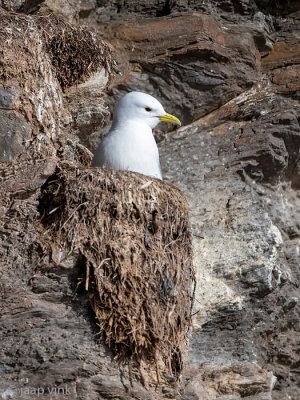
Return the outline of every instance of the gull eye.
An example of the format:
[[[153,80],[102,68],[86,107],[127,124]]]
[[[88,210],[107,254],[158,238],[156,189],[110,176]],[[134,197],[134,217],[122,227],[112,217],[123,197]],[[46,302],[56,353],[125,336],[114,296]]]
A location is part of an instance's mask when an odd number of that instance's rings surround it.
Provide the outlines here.
[[[145,110],[148,112],[152,111],[152,109],[148,107],[145,107]]]

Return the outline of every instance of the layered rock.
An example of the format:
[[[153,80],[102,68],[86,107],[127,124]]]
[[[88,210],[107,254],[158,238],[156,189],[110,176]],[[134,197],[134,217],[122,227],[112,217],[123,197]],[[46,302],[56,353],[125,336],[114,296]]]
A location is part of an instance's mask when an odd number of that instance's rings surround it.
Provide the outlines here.
[[[77,4],[62,0],[55,2],[2,0],[1,6],[22,14],[10,17],[6,13],[1,38],[6,44],[1,73],[3,84],[0,92],[2,152],[2,239],[1,255],[6,264],[2,269],[4,282],[2,328],[6,333],[3,349],[2,398],[29,379],[29,386],[38,387],[43,381],[52,387],[68,384],[74,398],[205,399],[294,400],[299,399],[299,236],[300,137],[299,120],[299,6],[297,1],[271,3],[263,0],[169,1],[126,2],[85,0]],[[176,131],[162,125],[155,134],[160,143],[161,160],[165,179],[176,184],[189,200],[194,246],[194,264],[197,271],[197,284],[193,332],[190,345],[190,365],[183,373],[180,385],[171,382],[146,390],[134,375],[132,388],[126,368],[120,371],[104,345],[95,341],[96,323],[83,290],[73,298],[74,290],[83,273],[73,259],[56,267],[47,255],[39,265],[41,250],[35,243],[37,236],[34,223],[40,218],[37,200],[41,187],[61,159],[72,160],[78,166],[88,162],[89,153],[78,141],[93,151],[101,137],[108,131],[114,102],[128,90],[142,90],[159,98],[167,110],[181,118],[185,126]],[[47,6],[74,23],[78,20],[97,29],[112,48],[114,76],[100,69],[64,86],[53,61],[53,53],[45,51],[45,40],[39,27],[26,13],[44,14]],[[18,18],[18,31],[8,18]]]

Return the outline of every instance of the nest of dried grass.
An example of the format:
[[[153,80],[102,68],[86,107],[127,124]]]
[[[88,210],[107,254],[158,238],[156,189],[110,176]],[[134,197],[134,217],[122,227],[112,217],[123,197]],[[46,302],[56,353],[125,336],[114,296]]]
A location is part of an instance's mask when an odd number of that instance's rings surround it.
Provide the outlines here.
[[[73,85],[84,81],[99,69],[104,68],[110,74],[113,69],[113,61],[110,47],[101,39],[99,32],[89,30],[83,26],[72,25],[56,15],[51,14],[49,15],[36,17],[39,28],[43,33],[47,51],[50,55],[51,61],[56,73],[57,78],[63,90]]]
[[[195,280],[192,261],[191,234],[188,219],[188,210],[186,202],[179,190],[173,186],[141,175],[128,172],[107,171],[102,169],[87,169],[80,171],[72,165],[64,163],[63,167],[44,185],[40,201],[40,209],[43,225],[47,225],[47,229],[61,254],[74,254],[85,263],[87,274],[85,283],[89,293],[92,306],[97,316],[100,329],[104,336],[106,342],[120,361],[127,360],[150,363],[159,370],[177,376],[182,368],[182,360],[187,344],[187,335],[191,322],[191,313]]]
[[[0,40],[10,42],[16,47],[16,55],[20,56],[20,48],[25,47],[27,52],[26,44],[29,38],[41,41],[43,47],[46,51],[53,66],[53,70],[63,90],[73,85],[84,81],[98,71],[104,68],[110,77],[114,69],[114,63],[111,50],[107,43],[102,40],[100,34],[84,26],[70,24],[62,17],[56,15],[49,11],[47,14],[31,15],[20,14],[6,11],[0,7]],[[4,67],[4,71],[0,74],[6,78],[7,73]],[[24,71],[20,71],[19,75],[23,78]],[[34,53],[35,49],[28,49]],[[16,43],[20,39],[20,44]],[[33,42],[29,45],[33,47]],[[33,36],[34,31],[37,35]]]

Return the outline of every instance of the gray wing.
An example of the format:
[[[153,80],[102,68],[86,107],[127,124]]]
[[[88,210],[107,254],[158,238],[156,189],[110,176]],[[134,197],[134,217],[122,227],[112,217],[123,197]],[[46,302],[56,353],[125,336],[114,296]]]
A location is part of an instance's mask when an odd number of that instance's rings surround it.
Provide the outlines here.
[[[97,148],[93,157],[91,164],[91,166],[104,166],[105,160],[104,152],[103,147],[103,142],[101,142]]]

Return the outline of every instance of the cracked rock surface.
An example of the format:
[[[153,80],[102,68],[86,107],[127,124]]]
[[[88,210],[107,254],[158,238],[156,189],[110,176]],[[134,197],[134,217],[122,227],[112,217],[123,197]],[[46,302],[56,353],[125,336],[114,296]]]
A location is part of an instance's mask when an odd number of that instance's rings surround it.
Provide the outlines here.
[[[232,0],[195,1],[177,0],[142,1],[48,0],[0,0],[1,19],[0,102],[0,176],[1,338],[0,355],[0,399],[16,398],[22,387],[31,388],[32,392],[22,392],[24,399],[37,398],[37,388],[41,386],[46,390],[39,398],[70,398],[65,385],[75,399],[84,399],[285,400],[300,399],[299,356],[300,332],[299,280],[300,248],[300,110],[300,50],[299,41],[300,9],[298,1]],[[189,362],[179,382],[165,382],[145,388],[133,373],[131,387],[128,367],[119,367],[109,351],[97,338],[97,325],[84,290],[75,288],[83,278],[81,267],[71,257],[59,263],[49,254],[43,254],[38,244],[39,197],[41,188],[62,159],[80,166],[86,164],[99,141],[109,130],[114,103],[129,90],[140,90],[156,96],[169,112],[179,117],[184,123],[178,130],[161,123],[155,133],[159,146],[164,179],[180,188],[189,202],[197,283],[193,328],[190,340]],[[94,32],[110,46],[113,68],[101,68],[75,85],[63,89],[58,79],[58,66],[53,63],[33,18],[43,18],[51,13],[76,27],[80,24]],[[8,15],[19,20],[7,26]],[[55,397],[48,390],[61,388]],[[24,18],[29,29],[23,27]]]

